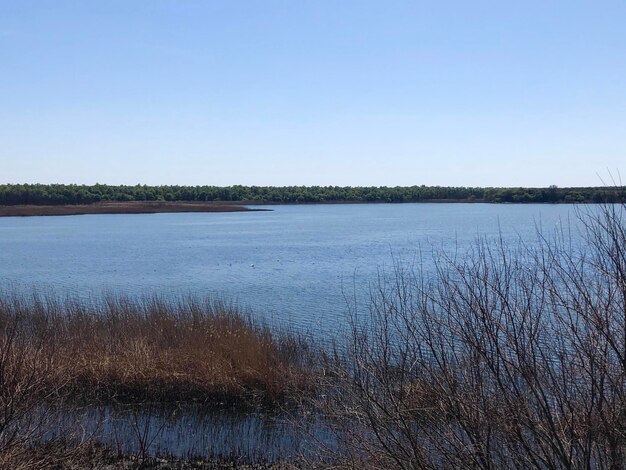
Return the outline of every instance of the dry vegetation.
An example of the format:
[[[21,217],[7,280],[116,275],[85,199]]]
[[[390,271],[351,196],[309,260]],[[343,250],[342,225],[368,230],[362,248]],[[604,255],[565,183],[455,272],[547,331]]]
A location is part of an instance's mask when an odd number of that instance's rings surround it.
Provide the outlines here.
[[[189,298],[173,301],[154,297],[141,300],[110,296],[96,301],[62,300],[53,295],[17,295],[4,292],[0,295],[0,468],[85,468],[74,464],[89,458],[100,459],[107,453],[88,454],[97,436],[63,434],[68,440],[46,450],[47,433],[56,426],[65,409],[80,413],[82,407],[116,403],[135,404],[193,404],[209,407],[229,404],[241,407],[272,407],[282,405],[311,387],[311,376],[306,367],[310,357],[307,344],[294,335],[276,332],[257,324],[235,307],[219,302]],[[135,460],[142,464],[151,460],[145,450]],[[125,466],[134,459],[121,459]]]
[[[34,204],[0,205],[0,217],[9,216],[43,216],[97,214],[133,214],[156,213],[201,212],[234,212],[257,211],[262,209],[250,209],[241,203],[235,202],[209,201],[132,201],[120,202],[115,201],[84,204],[40,205]]]
[[[292,335],[272,333],[269,328],[256,325],[233,306],[208,300],[188,299],[173,302],[157,298],[138,300],[112,296],[97,302],[69,300],[61,301],[53,296],[34,295],[29,298],[5,295],[0,297],[0,332],[5,342],[9,337],[13,342],[5,368],[11,371],[18,365],[30,374],[29,382],[33,387],[40,380],[45,390],[68,393],[77,398],[132,401],[186,401],[245,400],[258,398],[268,401],[281,400],[292,390],[305,386],[307,379],[302,367],[304,343]]]
[[[583,244],[563,233],[539,238],[535,244],[510,247],[501,241],[479,241],[467,257],[439,256],[435,275],[398,265],[394,277],[382,280],[366,315],[353,314],[351,347],[328,360],[324,399],[314,401],[327,425],[334,431],[338,444],[327,449],[326,461],[352,468],[527,468],[550,469],[593,468],[626,468],[626,207],[608,205],[581,215],[585,227]]]

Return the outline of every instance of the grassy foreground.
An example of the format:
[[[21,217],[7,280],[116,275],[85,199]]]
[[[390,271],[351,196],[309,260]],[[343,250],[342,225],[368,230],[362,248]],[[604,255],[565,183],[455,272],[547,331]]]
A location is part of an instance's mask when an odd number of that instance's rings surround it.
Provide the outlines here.
[[[270,329],[251,318],[235,306],[223,302],[189,297],[175,300],[152,297],[140,299],[110,296],[91,301],[60,298],[54,295],[20,295],[0,290],[0,469],[159,468],[234,468],[232,462],[208,455],[202,460],[157,459],[148,452],[147,430],[136,415],[129,424],[134,431],[129,438],[136,440],[141,450],[137,455],[125,455],[119,447],[100,446],[97,428],[86,435],[78,423],[68,429],[59,427],[58,418],[116,404],[138,406],[183,408],[192,404],[197,409],[230,406],[252,412],[281,408],[312,387],[312,373],[307,364],[311,357],[307,343],[293,334]],[[51,432],[61,436],[51,440]]]
[[[87,400],[132,402],[143,401],[245,402],[262,400],[267,403],[283,400],[289,392],[306,386],[307,378],[301,363],[303,343],[293,336],[271,332],[267,327],[256,325],[234,306],[208,300],[188,299],[170,301],[154,297],[141,300],[118,297],[109,297],[93,302],[59,299],[52,296],[37,296],[26,297],[0,295],[0,366],[4,374],[10,376],[19,391],[22,381],[30,383],[32,394],[47,397],[61,395]]]

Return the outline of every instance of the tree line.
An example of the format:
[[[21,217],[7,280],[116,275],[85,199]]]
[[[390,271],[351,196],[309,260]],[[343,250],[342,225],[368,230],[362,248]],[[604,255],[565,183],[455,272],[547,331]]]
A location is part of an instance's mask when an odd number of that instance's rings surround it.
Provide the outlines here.
[[[436,186],[398,186],[394,187],[378,186],[363,187],[339,186],[223,186],[190,186],[168,185],[161,186],[131,185],[4,184],[0,186],[0,205],[13,205],[22,204],[45,205],[86,204],[101,202],[150,201],[216,201],[278,203],[372,202],[400,203],[405,202],[456,201],[503,203],[583,203],[626,202],[626,187],[577,187],[561,188],[554,186],[543,188],[450,187]]]

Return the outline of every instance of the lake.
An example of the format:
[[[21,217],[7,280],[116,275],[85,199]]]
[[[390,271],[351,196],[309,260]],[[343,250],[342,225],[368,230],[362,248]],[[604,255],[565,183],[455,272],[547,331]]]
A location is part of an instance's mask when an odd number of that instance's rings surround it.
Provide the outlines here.
[[[143,215],[90,215],[59,217],[0,218],[0,287],[29,293],[34,288],[81,297],[97,296],[109,292],[132,295],[209,295],[236,302],[271,322],[292,327],[304,333],[338,333],[346,324],[347,300],[355,294],[365,305],[370,283],[375,283],[380,272],[392,272],[394,263],[422,263],[426,271],[432,267],[432,251],[465,252],[479,236],[532,243],[539,225],[545,233],[571,225],[575,233],[577,206],[568,205],[407,204],[292,205],[266,206],[268,212],[147,214]],[[242,413],[230,408],[202,414],[189,410],[176,413],[89,407],[83,412],[60,413],[61,422],[51,426],[51,436],[76,427],[76,422],[99,429],[97,439],[128,452],[136,452],[141,438],[136,434],[138,422],[150,438],[150,454],[160,454],[240,457],[250,461],[283,459],[306,450],[307,437],[283,416],[269,416],[262,413]],[[313,426],[311,432],[325,441],[324,429]]]
[[[356,204],[263,206],[268,212],[93,215],[57,217],[0,218],[0,285],[29,291],[33,287],[87,298],[105,292],[126,293],[132,295],[209,295],[232,301],[271,321],[292,326],[302,331],[324,331],[342,324],[347,310],[346,296],[366,299],[369,282],[375,282],[380,271],[390,271],[395,260],[408,263],[422,260],[427,270],[433,250],[466,250],[478,236],[495,237],[501,234],[506,241],[533,240],[539,224],[546,233],[570,222],[576,226],[576,205],[559,205],[441,204]]]

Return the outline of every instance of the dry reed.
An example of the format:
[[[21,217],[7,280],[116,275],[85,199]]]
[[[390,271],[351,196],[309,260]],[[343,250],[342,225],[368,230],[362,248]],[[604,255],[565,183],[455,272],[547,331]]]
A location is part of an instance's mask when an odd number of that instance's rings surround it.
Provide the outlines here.
[[[291,391],[307,386],[307,378],[302,366],[304,342],[293,335],[273,332],[266,326],[257,325],[236,307],[225,303],[191,298],[172,300],[156,297],[137,299],[111,296],[95,301],[62,300],[52,295],[17,296],[6,294],[0,296],[0,337],[19,336],[19,344],[14,345],[12,357],[21,363],[36,354],[28,373],[38,380],[48,382],[44,394],[64,392],[87,400],[225,402],[259,400],[270,402],[284,399]]]

